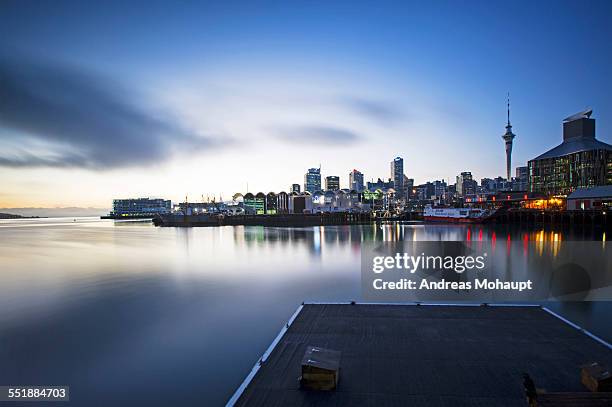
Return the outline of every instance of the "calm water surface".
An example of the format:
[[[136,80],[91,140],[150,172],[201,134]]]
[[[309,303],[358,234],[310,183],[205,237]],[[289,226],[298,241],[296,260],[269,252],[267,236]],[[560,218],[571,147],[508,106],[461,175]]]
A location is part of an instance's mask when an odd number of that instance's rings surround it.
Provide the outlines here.
[[[537,239],[541,232],[458,226],[405,225],[298,228],[231,227],[211,228],[156,228],[147,222],[117,222],[86,218],[71,219],[0,220],[0,385],[71,385],[71,405],[215,406],[224,404],[302,301],[345,301],[360,298],[360,245],[362,241],[403,239],[412,240],[464,240],[468,237],[489,240],[500,234],[515,239]],[[556,311],[608,340],[612,340],[612,303],[550,304]],[[555,233],[562,239],[606,240],[601,233],[545,232],[546,244],[552,244]]]

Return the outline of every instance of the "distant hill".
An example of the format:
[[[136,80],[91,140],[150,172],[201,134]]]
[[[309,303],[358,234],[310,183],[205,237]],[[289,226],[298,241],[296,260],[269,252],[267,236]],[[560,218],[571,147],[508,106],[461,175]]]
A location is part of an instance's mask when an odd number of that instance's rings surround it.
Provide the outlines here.
[[[0,219],[14,219],[23,218],[23,216],[14,214],[4,213],[0,213]]]
[[[109,209],[103,208],[90,208],[74,207],[52,208],[31,208],[0,208],[0,219],[3,215],[7,215],[11,217],[6,217],[3,219],[12,219],[22,217],[76,217],[101,216],[109,213]]]

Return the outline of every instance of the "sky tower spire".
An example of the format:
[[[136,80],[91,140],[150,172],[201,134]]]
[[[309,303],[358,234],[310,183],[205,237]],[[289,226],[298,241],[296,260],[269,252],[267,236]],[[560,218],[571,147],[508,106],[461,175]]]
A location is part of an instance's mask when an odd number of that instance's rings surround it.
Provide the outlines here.
[[[506,170],[507,180],[511,182],[511,156],[512,152],[513,140],[516,136],[512,131],[512,126],[510,122],[510,96],[508,92],[507,101],[507,119],[506,132],[502,137],[505,142],[506,158]]]

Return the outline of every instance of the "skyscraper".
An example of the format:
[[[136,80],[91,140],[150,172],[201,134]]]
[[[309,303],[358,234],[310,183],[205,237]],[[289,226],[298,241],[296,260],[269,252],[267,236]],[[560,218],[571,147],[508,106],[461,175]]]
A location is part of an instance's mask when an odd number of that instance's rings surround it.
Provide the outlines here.
[[[301,192],[300,188],[300,184],[292,184],[291,191],[292,192],[298,193],[299,194]]]
[[[400,157],[396,157],[390,164],[391,174],[391,178],[393,182],[394,188],[396,191],[396,195],[400,197],[404,197],[404,180],[403,159]]]
[[[363,174],[359,171],[355,169],[353,171],[349,173],[349,189],[354,190],[358,192],[362,192],[364,189],[364,178]]]
[[[414,181],[414,179],[408,178],[408,177],[404,175],[404,187],[406,199],[411,199],[413,195]]]
[[[325,189],[328,191],[338,191],[340,188],[340,181],[338,176],[327,176],[325,179]]]
[[[321,179],[320,168],[310,168],[307,172],[304,177],[304,190],[308,192],[313,193],[321,190]]]
[[[463,172],[456,177],[456,191],[458,196],[462,196],[474,194],[476,190],[477,183],[473,179],[471,172]]]
[[[512,152],[513,140],[516,135],[512,133],[512,127],[510,123],[510,101],[508,95],[507,106],[507,120],[506,133],[502,137],[505,142],[506,158],[506,175],[507,175],[506,179],[511,182],[511,156]]]

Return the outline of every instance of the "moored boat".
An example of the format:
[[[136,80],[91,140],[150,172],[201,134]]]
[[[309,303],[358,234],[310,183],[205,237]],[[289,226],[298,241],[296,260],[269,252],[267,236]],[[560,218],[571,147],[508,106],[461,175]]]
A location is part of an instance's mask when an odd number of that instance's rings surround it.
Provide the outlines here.
[[[496,210],[475,208],[434,208],[430,206],[425,208],[423,216],[426,222],[466,223],[483,223],[492,220],[496,214]]]

